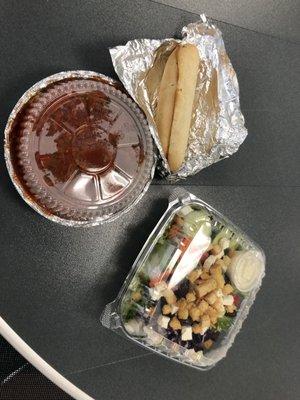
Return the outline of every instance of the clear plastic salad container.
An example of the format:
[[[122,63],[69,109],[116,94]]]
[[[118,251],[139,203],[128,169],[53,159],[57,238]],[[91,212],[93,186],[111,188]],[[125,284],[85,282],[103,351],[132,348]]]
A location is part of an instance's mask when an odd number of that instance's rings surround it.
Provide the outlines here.
[[[203,370],[210,369],[225,356],[248,313],[262,282],[265,271],[265,257],[262,249],[237,227],[217,211],[190,193],[177,188],[171,197],[168,208],[149,237],[137,258],[116,300],[106,306],[101,318],[102,324],[108,328],[115,330],[141,345],[173,360]]]

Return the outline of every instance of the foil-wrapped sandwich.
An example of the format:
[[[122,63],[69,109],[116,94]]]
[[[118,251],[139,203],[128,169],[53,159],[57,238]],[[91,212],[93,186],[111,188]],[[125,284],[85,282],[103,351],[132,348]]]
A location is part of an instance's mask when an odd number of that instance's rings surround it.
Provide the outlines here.
[[[150,130],[160,154],[160,172],[170,180],[176,180],[197,173],[202,169],[236,152],[248,134],[244,124],[244,118],[240,110],[238,81],[235,72],[227,55],[221,32],[202,15],[202,21],[190,24],[182,29],[183,40],[167,39],[160,40],[138,39],[130,41],[124,46],[113,47],[110,51],[114,67],[120,79],[129,93],[146,114]]]

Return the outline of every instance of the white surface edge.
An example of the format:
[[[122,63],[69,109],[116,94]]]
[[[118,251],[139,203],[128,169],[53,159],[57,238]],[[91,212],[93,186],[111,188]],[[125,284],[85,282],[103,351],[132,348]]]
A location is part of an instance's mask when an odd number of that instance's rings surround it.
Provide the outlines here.
[[[0,317],[0,333],[21,355],[25,358],[37,369],[51,381],[72,397],[77,400],[95,400],[88,395],[60,374],[43,359],[29,346],[17,334],[4,320],[4,319]]]

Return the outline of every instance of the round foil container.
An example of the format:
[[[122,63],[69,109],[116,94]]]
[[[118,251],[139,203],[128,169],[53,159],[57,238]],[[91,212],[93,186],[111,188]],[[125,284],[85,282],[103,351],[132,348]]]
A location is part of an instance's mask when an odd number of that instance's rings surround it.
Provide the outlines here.
[[[70,71],[53,75],[37,83],[25,93],[13,109],[5,129],[5,157],[9,173],[14,184],[25,201],[40,214],[53,221],[70,226],[92,226],[114,219],[132,208],[147,190],[153,176],[155,167],[155,158],[152,140],[144,114],[126,93],[119,83],[98,73],[86,71]]]

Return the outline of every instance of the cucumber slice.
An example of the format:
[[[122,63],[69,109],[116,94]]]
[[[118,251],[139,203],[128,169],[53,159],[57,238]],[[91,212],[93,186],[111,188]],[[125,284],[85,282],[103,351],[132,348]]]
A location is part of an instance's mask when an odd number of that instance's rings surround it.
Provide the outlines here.
[[[206,211],[202,210],[195,210],[191,212],[186,216],[185,215],[184,221],[183,230],[185,234],[191,237],[193,237],[197,232],[204,222],[205,223],[209,223],[210,225],[210,218]]]
[[[238,237],[234,235],[230,241],[230,243],[229,248],[233,250],[240,250],[241,248],[241,246],[239,242],[239,238]]]
[[[207,221],[205,221],[201,226],[201,228],[204,234],[209,237],[211,236],[212,230],[211,223]]]
[[[209,221],[210,219],[208,214],[205,210],[201,209],[202,210],[194,210],[187,215],[185,216],[184,221],[188,223],[195,224],[201,223],[201,222],[205,221]]]
[[[188,205],[183,207],[178,211],[178,215],[183,216],[181,217],[186,217],[189,213],[193,212],[193,208],[190,206]]]
[[[220,240],[220,239],[225,238],[229,239],[231,238],[233,234],[231,230],[228,228],[222,228],[220,232],[215,236],[212,242],[212,245],[218,244]]]
[[[215,236],[212,242],[212,245],[215,245],[219,243],[219,242],[222,238],[226,238],[230,240],[230,242],[229,249],[236,250],[240,250],[242,247],[240,243],[240,238],[237,236],[228,228],[223,227],[219,233]]]

